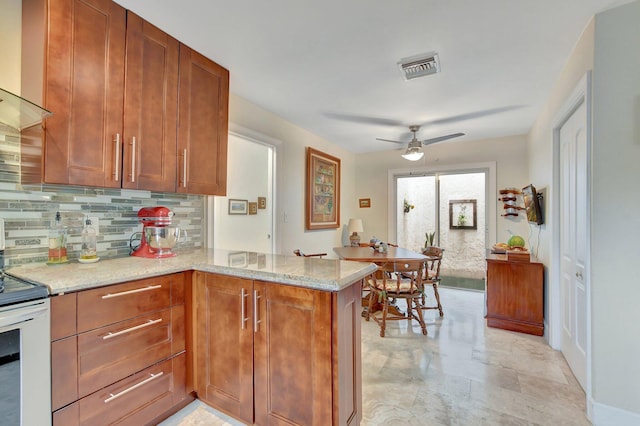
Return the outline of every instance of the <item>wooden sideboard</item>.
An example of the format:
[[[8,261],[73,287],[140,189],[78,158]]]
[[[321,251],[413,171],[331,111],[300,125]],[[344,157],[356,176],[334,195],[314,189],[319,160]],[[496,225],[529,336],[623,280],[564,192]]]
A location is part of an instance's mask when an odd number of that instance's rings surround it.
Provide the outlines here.
[[[508,260],[506,255],[488,254],[486,259],[487,263],[487,286],[486,293],[487,313],[487,326],[542,336],[544,333],[544,294],[543,283],[544,265],[532,257],[530,262]]]

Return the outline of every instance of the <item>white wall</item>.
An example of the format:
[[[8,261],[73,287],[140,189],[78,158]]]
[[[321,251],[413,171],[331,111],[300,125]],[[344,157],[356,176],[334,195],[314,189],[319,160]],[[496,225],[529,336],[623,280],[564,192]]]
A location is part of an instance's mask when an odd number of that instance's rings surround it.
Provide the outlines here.
[[[640,2],[636,2],[596,15],[593,86],[592,239],[592,284],[593,398],[598,403],[636,413],[635,421],[640,422],[640,309],[640,283],[637,266],[639,253],[640,227],[635,225],[637,213],[640,209],[638,185],[640,176]],[[598,407],[594,407],[594,418],[599,420]]]
[[[486,162],[495,162],[497,174],[497,189],[510,187],[521,188],[529,184],[526,145],[526,138],[522,136],[511,136],[488,140],[446,142],[426,147],[423,159],[416,162],[410,162],[402,158],[398,150],[359,154],[356,159],[356,183],[353,204],[358,211],[357,215],[363,219],[364,227],[363,240],[369,240],[373,234],[381,240],[389,240],[387,204],[389,200],[388,187],[388,170],[396,170],[400,169],[420,171],[446,170],[448,166],[457,169],[461,166]],[[528,227],[523,215],[516,218],[497,217],[497,229],[489,237],[488,245],[500,241],[506,241],[509,229],[520,235],[528,235]],[[371,198],[371,208],[357,209],[357,198]],[[497,199],[486,202],[493,202],[498,213],[502,211],[502,205]]]
[[[545,336],[553,348],[560,349],[560,310],[559,306],[560,284],[554,275],[558,268],[552,256],[553,235],[559,235],[558,225],[554,221],[553,210],[555,206],[553,187],[553,167],[554,163],[553,148],[553,129],[557,124],[556,116],[587,71],[593,69],[594,24],[592,20],[587,26],[560,74],[546,103],[531,129],[528,135],[528,157],[531,183],[539,190],[543,190],[544,198],[542,204],[545,223],[540,228],[538,257],[545,265],[545,322],[551,326],[546,327]]]
[[[276,175],[276,229],[280,253],[291,254],[294,249],[299,248],[304,252],[313,253],[324,252],[335,258],[332,248],[342,245],[343,229],[305,231],[305,171],[306,153],[305,148],[309,146],[341,159],[341,196],[340,223],[344,225],[356,210],[358,200],[354,198],[355,174],[355,155],[287,121],[276,115],[232,94],[230,98],[230,121],[238,125],[282,142],[277,158]]]
[[[630,225],[630,220],[640,208],[637,185],[640,180],[640,76],[640,56],[638,48],[640,44],[640,2],[636,2],[599,14],[586,28],[558,79],[547,102],[528,135],[528,153],[531,182],[538,187],[547,189],[544,203],[546,212],[553,211],[554,195],[552,191],[553,165],[553,130],[556,115],[587,70],[593,69],[593,97],[591,254],[592,344],[592,382],[593,422],[597,425],[618,425],[637,424],[640,419],[640,395],[638,381],[640,377],[640,343],[637,331],[640,320],[640,311],[637,307],[640,294],[636,269],[640,228]],[[557,267],[552,260],[552,236],[559,231],[551,216],[547,214],[541,232],[540,257],[547,267],[545,295],[558,294],[558,283],[549,281]],[[545,303],[547,321],[558,322],[560,318],[550,318],[558,301],[552,298]]]
[[[22,4],[22,0],[2,0],[0,16],[0,50],[2,58],[0,68],[0,88],[4,89],[16,94],[21,94],[20,74],[21,66],[21,20],[22,12],[21,8]]]

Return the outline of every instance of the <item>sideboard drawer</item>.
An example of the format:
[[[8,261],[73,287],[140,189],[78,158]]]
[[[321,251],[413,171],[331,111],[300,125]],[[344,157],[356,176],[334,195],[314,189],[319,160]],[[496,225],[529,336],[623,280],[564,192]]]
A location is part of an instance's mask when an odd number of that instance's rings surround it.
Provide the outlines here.
[[[79,407],[80,424],[93,425],[103,424],[136,425],[144,425],[166,411],[170,407],[174,405],[174,400],[179,399],[184,392],[185,380],[184,369],[173,367],[185,363],[185,353],[148,368],[96,392],[80,400]]]
[[[140,280],[79,292],[77,304],[78,308],[78,332],[80,333],[91,330],[113,323],[148,313],[168,308],[171,303],[171,283],[176,277],[181,279],[182,275],[178,274]]]
[[[171,308],[162,311],[156,312],[107,326],[78,335],[78,389],[80,398],[122,378],[141,370],[170,356],[173,338],[184,339],[184,336],[174,336],[172,331],[171,316]]]

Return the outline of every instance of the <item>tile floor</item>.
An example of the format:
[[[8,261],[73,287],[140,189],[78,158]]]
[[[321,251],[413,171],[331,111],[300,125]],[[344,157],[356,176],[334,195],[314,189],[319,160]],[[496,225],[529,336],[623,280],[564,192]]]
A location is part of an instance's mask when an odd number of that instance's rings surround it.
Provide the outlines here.
[[[428,336],[423,336],[416,322],[411,328],[406,321],[395,321],[388,324],[386,338],[380,338],[377,323],[363,321],[362,357],[363,361],[363,415],[362,426],[393,425],[439,426],[444,425],[590,425],[585,416],[585,395],[559,352],[553,350],[539,337],[486,327],[484,317],[484,293],[446,288],[440,289],[445,315],[441,320],[435,311],[426,311]],[[162,426],[238,426],[242,424],[196,401],[163,423]]]

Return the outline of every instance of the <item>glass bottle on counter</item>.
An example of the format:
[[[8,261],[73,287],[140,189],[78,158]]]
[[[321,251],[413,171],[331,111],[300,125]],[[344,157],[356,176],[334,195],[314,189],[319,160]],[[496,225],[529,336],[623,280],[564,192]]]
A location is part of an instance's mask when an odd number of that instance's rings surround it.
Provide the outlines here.
[[[92,224],[91,220],[87,218],[83,229],[81,235],[82,247],[80,260],[92,260],[97,258],[96,239],[96,233],[94,228],[90,226]]]
[[[49,232],[49,240],[48,263],[53,264],[68,262],[67,256],[66,239],[66,231],[62,225],[61,216],[60,212],[56,212],[55,220]]]

